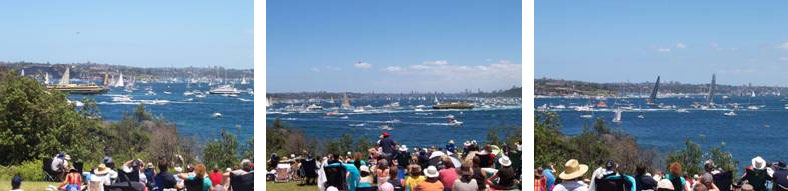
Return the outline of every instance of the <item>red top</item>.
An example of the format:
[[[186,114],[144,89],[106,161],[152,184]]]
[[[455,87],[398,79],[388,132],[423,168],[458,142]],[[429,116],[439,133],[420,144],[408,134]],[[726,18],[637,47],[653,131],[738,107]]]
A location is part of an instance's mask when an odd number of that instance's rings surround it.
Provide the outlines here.
[[[451,168],[447,169],[443,169],[439,171],[440,182],[444,185],[444,188],[453,188],[453,184],[459,177],[455,168]]]
[[[220,172],[209,173],[209,179],[211,180],[212,184],[212,186],[215,186],[222,183],[223,174]]]

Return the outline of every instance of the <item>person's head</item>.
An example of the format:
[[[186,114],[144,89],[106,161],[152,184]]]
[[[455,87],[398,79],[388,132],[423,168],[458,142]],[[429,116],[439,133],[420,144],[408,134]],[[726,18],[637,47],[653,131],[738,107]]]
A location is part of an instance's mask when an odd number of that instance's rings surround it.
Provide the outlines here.
[[[543,175],[542,172],[543,174],[543,170],[541,167],[539,168],[534,169],[534,174],[536,179],[540,179]]]
[[[164,159],[160,159],[158,162],[158,167],[160,172],[165,172],[167,171],[169,162],[168,161]]]
[[[204,164],[198,164],[194,167],[194,171],[197,177],[204,177],[206,174],[206,168]]]
[[[390,168],[389,171],[389,177],[393,179],[398,177],[398,168]]]
[[[693,191],[707,191],[708,189],[706,185],[702,184],[696,184],[693,189]]]
[[[547,162],[544,167],[546,169],[552,169],[554,165],[552,162]]]
[[[353,153],[352,157],[354,161],[358,161],[362,160],[362,156],[363,157],[361,152],[356,152],[354,153]]]
[[[385,159],[380,159],[379,161],[378,159],[377,165],[377,169],[379,169],[383,170],[388,169],[389,165],[388,161]]]
[[[663,179],[658,182],[658,184],[657,191],[671,191],[675,190],[673,185],[671,181],[667,179]]]
[[[419,176],[421,173],[421,167],[418,165],[411,165],[409,171],[410,175],[413,176]]]
[[[481,160],[478,156],[474,156],[472,160],[473,162],[473,166],[476,167],[480,166]]]
[[[219,168],[218,165],[214,165],[212,169],[212,172],[215,173],[219,172]]]
[[[371,174],[370,171],[369,167],[365,165],[362,165],[360,168],[360,176],[362,177],[366,177],[370,175]]]
[[[12,189],[19,189],[21,187],[22,179],[20,175],[15,175],[12,179],[11,183]]]
[[[390,133],[389,132],[385,132],[382,134],[383,138],[387,138],[390,137]]]
[[[442,164],[444,165],[446,169],[455,168],[454,164],[448,156],[444,155],[445,156],[441,158],[441,159]]]
[[[645,165],[639,164],[638,166],[637,164],[636,171],[636,175],[637,175],[641,176],[646,174],[646,169]]]
[[[242,170],[247,171],[247,172],[252,171],[252,164],[250,160],[248,159],[243,159],[241,163],[241,166]]]
[[[754,189],[752,185],[748,184],[745,184],[741,186],[741,191],[754,191]]]
[[[700,177],[700,182],[710,188],[711,188],[711,184],[713,184],[713,176],[711,174],[705,173]]]
[[[484,146],[484,150],[488,152],[488,153],[491,152],[492,152],[492,148],[490,144],[487,144]]]
[[[704,162],[704,170],[707,172],[711,172],[715,167],[714,161],[710,160],[708,160]]]
[[[682,168],[681,164],[677,162],[674,162],[670,164],[669,167],[670,174],[673,176],[682,176]]]
[[[435,166],[429,166],[428,168],[424,170],[424,172],[425,176],[429,179],[437,179],[439,176],[439,172]]]
[[[574,159],[569,159],[571,160],[567,161],[564,167],[564,171],[560,173],[558,177],[563,180],[577,180],[582,179],[585,174],[588,170],[588,166],[584,164],[581,164],[578,160]]]

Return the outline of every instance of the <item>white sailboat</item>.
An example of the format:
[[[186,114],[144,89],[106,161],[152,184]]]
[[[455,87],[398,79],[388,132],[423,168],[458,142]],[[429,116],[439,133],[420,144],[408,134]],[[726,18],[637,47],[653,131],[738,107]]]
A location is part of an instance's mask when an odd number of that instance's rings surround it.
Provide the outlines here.
[[[123,87],[125,86],[124,84],[123,75],[124,74],[120,73],[118,78],[116,82],[114,83],[113,87]]]
[[[69,79],[70,81],[70,67],[66,67],[66,69],[58,84],[59,85],[68,85],[70,84]]]
[[[45,73],[44,79],[44,83],[45,85],[49,85],[50,84],[49,73]]]
[[[617,108],[614,112],[615,114],[613,119],[612,122],[619,123],[621,122],[622,112],[622,110],[618,109]]]
[[[351,106],[346,93],[344,93],[341,107],[344,109],[350,109],[351,107]]]

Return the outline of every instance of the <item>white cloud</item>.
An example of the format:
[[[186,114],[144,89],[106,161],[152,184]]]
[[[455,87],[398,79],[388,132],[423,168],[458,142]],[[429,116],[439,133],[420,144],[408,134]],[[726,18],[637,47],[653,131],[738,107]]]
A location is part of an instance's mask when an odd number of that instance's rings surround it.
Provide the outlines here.
[[[448,63],[448,61],[444,60],[438,60],[434,61],[425,61],[424,64],[429,65],[447,65]]]
[[[778,61],[787,62],[788,62],[788,57],[780,57],[779,56]]]
[[[687,45],[681,42],[678,43],[674,46],[677,48],[683,49],[688,47]]]
[[[783,49],[787,49],[788,51],[788,42],[785,42],[781,44],[777,47]]]
[[[410,68],[412,69],[419,70],[423,70],[431,68],[431,67],[423,65],[411,65]]]
[[[357,68],[366,69],[368,69],[372,67],[372,65],[371,64],[364,62],[358,62],[353,65]]]
[[[320,69],[316,67],[312,67],[311,70],[311,71],[316,72],[320,72]]]
[[[389,66],[387,67],[383,70],[390,72],[399,72],[405,70],[401,67],[397,66]]]
[[[669,48],[659,48],[657,49],[656,50],[656,51],[661,52],[669,52],[672,50]]]

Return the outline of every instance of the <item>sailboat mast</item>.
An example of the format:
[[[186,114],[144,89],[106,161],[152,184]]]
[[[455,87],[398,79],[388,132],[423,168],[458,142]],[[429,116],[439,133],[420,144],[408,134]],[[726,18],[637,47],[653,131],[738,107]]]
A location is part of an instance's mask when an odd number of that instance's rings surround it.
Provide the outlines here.
[[[712,79],[710,86],[708,97],[708,101],[709,105],[713,105],[715,103],[713,102],[714,96],[714,92],[716,84],[716,74],[713,74]]]

